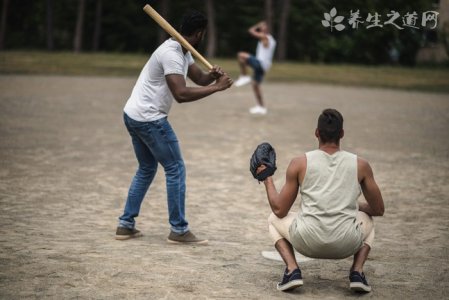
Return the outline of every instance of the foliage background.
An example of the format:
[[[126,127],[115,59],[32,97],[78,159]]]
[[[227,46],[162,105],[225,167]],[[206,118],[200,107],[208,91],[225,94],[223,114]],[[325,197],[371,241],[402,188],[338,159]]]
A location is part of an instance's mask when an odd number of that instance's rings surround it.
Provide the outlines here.
[[[350,29],[347,21],[350,11],[360,10],[361,15],[365,20],[368,14],[378,12],[382,17],[382,23],[388,19],[386,15],[391,10],[397,10],[402,16],[408,12],[416,11],[419,16],[425,11],[434,10],[439,1],[432,0],[371,0],[367,1],[355,0],[330,1],[326,0],[291,0],[289,4],[287,24],[286,59],[303,62],[378,64],[396,63],[389,54],[393,47],[399,51],[399,63],[403,65],[414,65],[416,54],[419,48],[437,40],[437,31],[427,29],[409,29],[399,30],[391,26],[375,29],[368,29],[362,24],[358,30]],[[99,46],[98,51],[107,52],[150,53],[159,45],[158,26],[142,11],[142,7],[148,2],[160,11],[163,1],[168,1],[167,20],[177,27],[183,13],[189,9],[196,9],[206,13],[206,1],[202,0],[157,0],[153,1],[133,0],[110,0],[102,2],[101,34],[98,41]],[[62,51],[72,50],[79,5],[80,0],[10,0],[8,8],[4,44],[4,50],[46,50],[47,10],[49,1],[53,8],[53,50]],[[214,56],[223,57],[234,57],[239,50],[254,52],[257,42],[247,34],[247,28],[267,16],[266,0],[240,0],[212,1],[215,14],[216,38],[217,44]],[[85,4],[82,40],[82,51],[93,51],[94,39],[93,35],[96,18],[96,6],[100,0],[83,0]],[[346,30],[339,32],[335,31],[331,32],[321,24],[324,12],[329,12],[332,7],[336,7],[339,15],[345,16]],[[279,31],[281,10],[287,0],[271,0],[269,6],[272,17],[273,33],[276,39]]]

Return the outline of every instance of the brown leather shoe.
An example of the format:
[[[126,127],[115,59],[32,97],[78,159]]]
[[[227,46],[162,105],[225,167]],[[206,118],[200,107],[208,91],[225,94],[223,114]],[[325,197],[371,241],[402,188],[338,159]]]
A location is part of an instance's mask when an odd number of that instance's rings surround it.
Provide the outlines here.
[[[171,231],[168,237],[167,241],[168,243],[179,244],[195,244],[204,245],[208,243],[208,240],[204,239],[200,239],[195,236],[191,231],[187,231],[186,233],[182,234],[178,234]]]
[[[142,233],[138,230],[134,228],[132,229],[127,228],[123,227],[117,227],[115,239],[118,240],[125,240],[133,238],[141,237],[142,235]]]

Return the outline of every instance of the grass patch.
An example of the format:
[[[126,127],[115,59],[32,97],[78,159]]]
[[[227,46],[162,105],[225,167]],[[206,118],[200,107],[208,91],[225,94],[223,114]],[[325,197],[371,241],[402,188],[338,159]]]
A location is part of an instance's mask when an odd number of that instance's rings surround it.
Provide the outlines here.
[[[282,82],[308,82],[345,85],[378,87],[427,91],[449,93],[449,68],[421,67],[410,68],[405,67],[344,65],[330,65],[289,62],[275,62],[267,75],[267,80]],[[94,53],[86,53],[76,54],[68,52],[38,52],[6,51],[0,53],[0,74],[43,74],[97,76],[138,76],[141,69],[150,55],[136,54]],[[234,78],[238,76],[238,65],[234,59],[213,59],[211,63],[220,65]]]
[[[88,53],[76,54],[68,52],[58,52],[54,53],[48,52],[0,52],[0,73],[7,74],[46,74],[69,75],[88,75],[111,76],[132,76],[137,74],[148,58],[143,55],[137,55],[100,53],[90,54]]]

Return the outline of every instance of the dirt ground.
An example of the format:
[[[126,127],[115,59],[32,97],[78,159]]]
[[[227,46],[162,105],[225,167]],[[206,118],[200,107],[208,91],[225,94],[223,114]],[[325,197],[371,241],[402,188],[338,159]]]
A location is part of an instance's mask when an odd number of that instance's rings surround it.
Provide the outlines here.
[[[377,299],[447,299],[449,292],[449,95],[403,91],[307,84],[266,83],[263,87],[270,112],[266,117],[252,117],[247,110],[254,102],[251,87],[233,88],[198,102],[182,105],[175,103],[169,118],[179,138],[187,168],[187,215],[192,231],[210,240],[209,246],[186,246],[168,245],[165,240],[169,232],[164,175],[161,168],[143,204],[137,225],[144,235],[140,240],[114,241],[115,230],[136,165],[131,143],[122,121],[122,109],[136,78],[65,77],[52,76],[0,76],[0,299],[7,299],[195,299],[348,299],[361,297],[348,291],[348,271],[352,260],[313,260],[301,264],[305,285],[291,293],[277,292],[275,286],[283,271],[283,263],[262,258],[261,251],[274,250],[267,233],[266,219],[270,211],[263,187],[252,178],[248,169],[249,158],[258,142],[269,141],[277,149],[278,171],[274,178],[279,189],[283,183],[285,170],[291,158],[317,147],[314,135],[317,117],[323,108],[333,107],[341,111],[345,118],[345,136],[341,147],[370,160],[386,204],[386,216],[376,219],[376,241],[364,271],[374,291],[362,297]]]

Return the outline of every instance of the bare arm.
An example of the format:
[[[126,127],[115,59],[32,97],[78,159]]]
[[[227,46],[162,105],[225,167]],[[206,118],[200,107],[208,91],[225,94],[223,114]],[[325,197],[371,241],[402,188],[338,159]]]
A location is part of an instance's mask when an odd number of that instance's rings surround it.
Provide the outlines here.
[[[301,162],[297,159],[293,159],[290,163],[287,169],[286,176],[286,180],[285,184],[279,194],[277,191],[271,176],[267,178],[264,182],[266,189],[267,197],[271,208],[273,212],[277,217],[282,218],[286,216],[297,197],[298,192],[299,188],[298,175],[300,171],[301,167]]]
[[[206,86],[210,84],[224,74],[224,73],[220,67],[215,65],[208,73],[204,72],[195,64],[191,64],[189,67],[188,72],[188,76],[192,81],[198,85],[202,86]]]
[[[364,196],[367,202],[359,203],[359,210],[364,212],[372,216],[383,216],[384,212],[384,204],[382,196],[379,187],[375,181],[372,169],[368,162],[362,158],[358,158],[358,177],[362,190]]]
[[[262,41],[263,44],[266,48],[268,45],[268,39],[267,34],[259,30],[259,26],[260,28],[261,26],[266,24],[264,23],[266,22],[262,21],[258,23],[249,28],[248,31],[252,36]]]
[[[177,102],[181,103],[192,102],[201,99],[214,93],[218,91],[224,90],[228,88],[232,85],[232,80],[229,76],[225,74],[217,79],[215,83],[211,85],[198,87],[188,87],[184,78],[184,76],[177,74],[166,75],[166,80],[169,88],[173,96]]]

